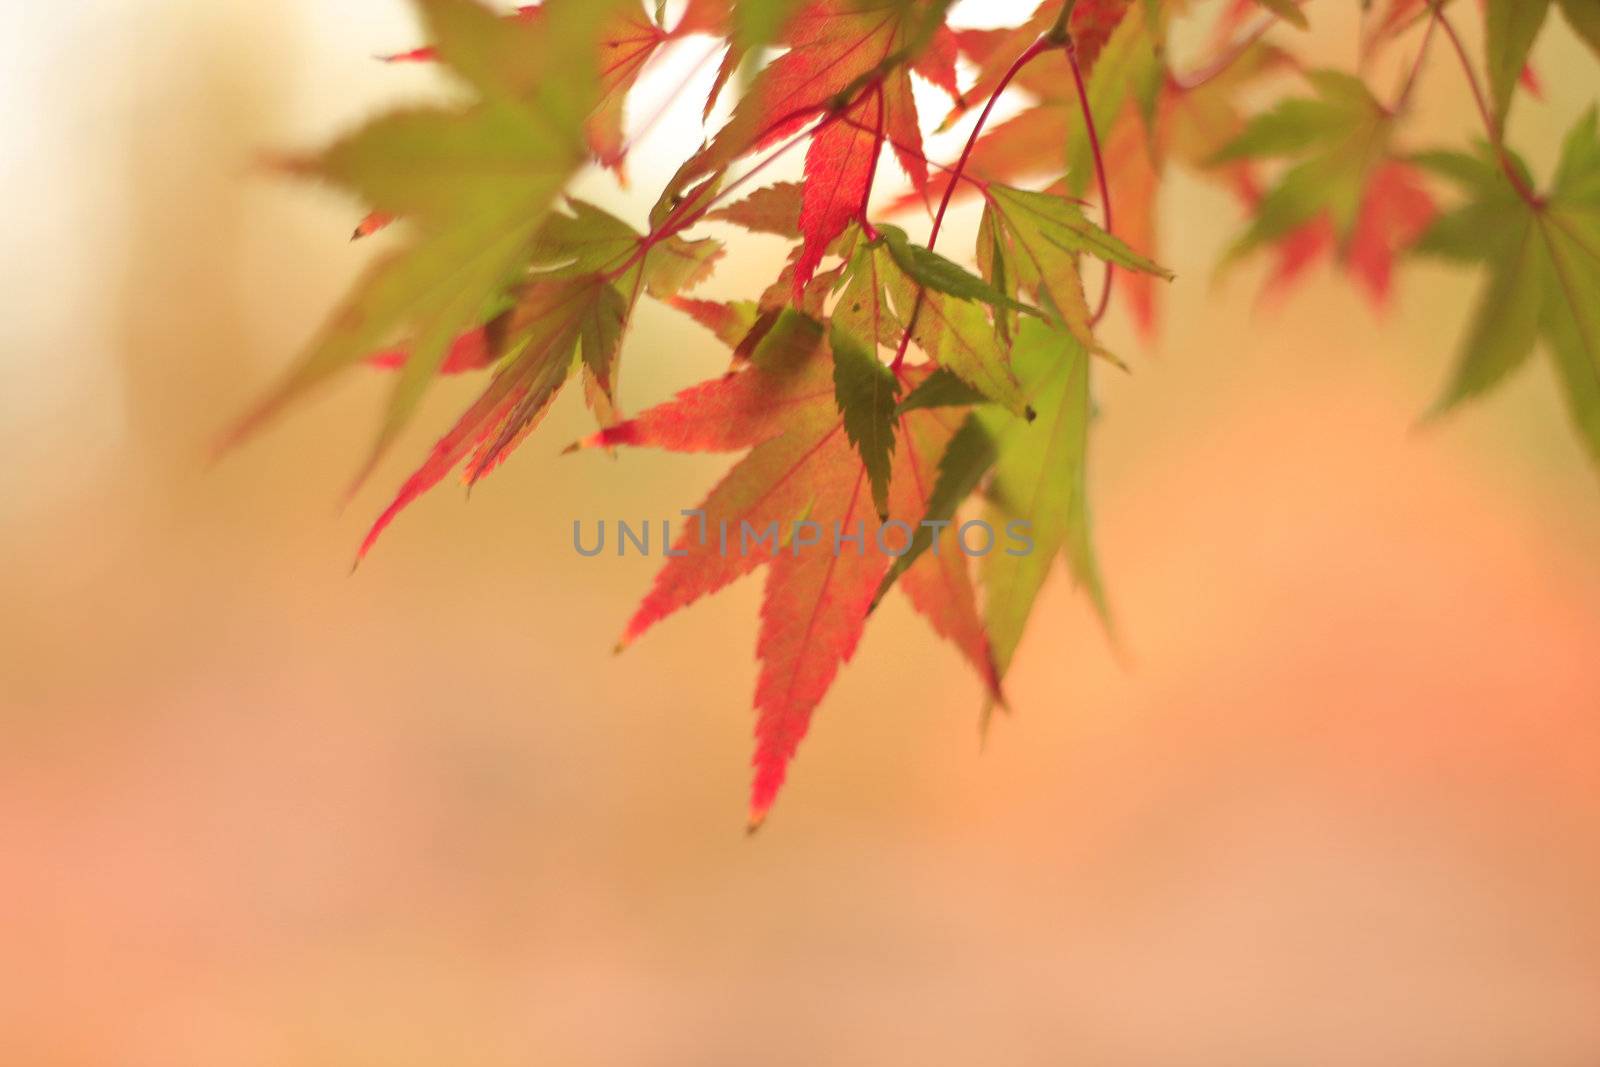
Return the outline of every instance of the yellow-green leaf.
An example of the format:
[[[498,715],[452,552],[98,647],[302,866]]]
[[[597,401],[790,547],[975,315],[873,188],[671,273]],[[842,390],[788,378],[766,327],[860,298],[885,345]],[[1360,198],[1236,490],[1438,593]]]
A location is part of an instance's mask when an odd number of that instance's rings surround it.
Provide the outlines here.
[[[1032,393],[1039,417],[1031,424],[995,411],[980,409],[976,416],[997,442],[998,458],[995,464],[987,520],[998,532],[1023,534],[1030,543],[1026,548],[998,547],[984,558],[981,573],[986,593],[984,615],[998,669],[1003,676],[1012,661],[1039,593],[1055,559],[1064,552],[1078,584],[1086,589],[1107,625],[1111,616],[1093,552],[1086,495],[1087,436],[1090,418],[1089,353],[1070,336],[1029,320],[1021,324],[1014,353],[1017,370]]]
[[[836,401],[841,414],[846,435],[860,456],[868,476],[874,505],[880,518],[888,516],[888,495],[892,457],[895,446],[895,429],[898,386],[895,375],[879,359],[871,342],[866,343],[835,321],[830,332],[830,343],[834,360],[834,381]]]
[[[1516,85],[1526,65],[1530,51],[1548,15],[1549,0],[1487,0],[1485,39],[1489,80],[1496,124],[1503,130]]]

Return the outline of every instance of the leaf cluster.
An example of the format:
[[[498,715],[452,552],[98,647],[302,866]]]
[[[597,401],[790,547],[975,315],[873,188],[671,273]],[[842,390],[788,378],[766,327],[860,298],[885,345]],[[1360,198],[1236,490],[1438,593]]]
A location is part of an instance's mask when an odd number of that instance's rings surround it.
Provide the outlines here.
[[[765,818],[814,713],[880,602],[897,588],[977,672],[987,707],[1005,706],[1004,686],[1044,583],[1059,559],[1109,627],[1112,613],[1090,534],[1089,459],[1096,373],[1128,366],[1100,337],[1114,291],[1147,338],[1158,323],[1163,184],[1178,167],[1231,192],[1245,221],[1223,262],[1270,256],[1269,285],[1280,286],[1329,255],[1379,300],[1388,299],[1395,265],[1415,253],[1481,266],[1485,294],[1438,412],[1493,389],[1543,344],[1559,373],[1577,431],[1600,464],[1600,138],[1594,109],[1574,125],[1554,175],[1542,190],[1508,143],[1513,106],[1538,79],[1528,60],[1555,7],[1588,45],[1600,51],[1600,17],[1590,0],[1485,0],[1484,90],[1445,0],[1388,0],[1368,15],[1360,42],[1368,67],[1410,41],[1415,63],[1394,100],[1353,72],[1305,68],[1280,38],[1312,30],[1327,1],[1228,0],[1197,69],[1175,68],[1168,37],[1195,13],[1184,0],[1045,0],[1019,25],[979,30],[951,24],[951,0],[549,0],[502,15],[473,0],[416,0],[429,43],[393,60],[440,63],[466,90],[455,104],[399,109],[283,166],[349,192],[368,212],[357,237],[394,225],[398,237],[358,281],[293,368],[237,428],[241,437],[317,386],[358,365],[386,368],[395,378],[363,477],[396,440],[439,374],[482,374],[482,390],[401,487],[360,548],[363,555],[404,507],[456,470],[471,484],[499,465],[533,432],[567,382],[578,382],[599,427],[572,450],[640,447],[741,454],[697,510],[623,634],[624,646],[673,613],[756,568],[768,571],[755,649],[760,663],[751,825]],[[689,150],[637,227],[569,193],[585,166],[627,177],[631,92],[647,65],[686,38],[711,38],[723,56],[703,113],[712,132]],[[729,350],[730,371],[628,418],[618,386],[629,324],[645,298],[688,314]],[[1416,76],[1451,43],[1484,116],[1486,141],[1467,150],[1408,147],[1405,132]],[[790,249],[779,273],[734,301],[692,295],[717,268],[728,226],[782,240]],[[936,248],[947,208],[960,197],[982,202],[975,246],[964,256]],[[923,130],[960,123],[970,132],[959,159],[941,167],[925,155]],[[1028,551],[968,551],[968,527],[1018,532]],[[758,181],[768,165],[803,145],[802,181]],[[906,191],[886,206],[874,198],[885,162],[902,172]],[[933,217],[925,240],[890,221],[921,209]],[[1000,95],[1023,101],[1005,120],[989,121]]]

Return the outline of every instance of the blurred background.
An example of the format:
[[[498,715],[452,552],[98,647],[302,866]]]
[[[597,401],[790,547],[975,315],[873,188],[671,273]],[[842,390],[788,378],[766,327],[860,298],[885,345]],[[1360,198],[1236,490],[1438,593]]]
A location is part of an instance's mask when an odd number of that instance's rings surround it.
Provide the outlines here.
[[[900,600],[886,606],[821,710],[771,822],[754,840],[742,835],[759,581],[748,581],[676,618],[619,658],[609,650],[658,561],[575,556],[571,520],[669,515],[699,499],[731,461],[721,457],[557,455],[591,423],[575,392],[470,502],[448,484],[409,510],[355,577],[346,573],[364,526],[475,387],[451,380],[431,394],[422,424],[349,508],[338,504],[377,423],[385,380],[355,373],[216,466],[207,460],[216,435],[291,359],[374,248],[346,242],[359,207],[322,190],[262,176],[261,151],[314,145],[391,103],[437,93],[436,74],[371,61],[417,41],[404,1],[62,0],[0,5],[0,449],[0,1058],[17,1065],[722,1064],[1488,1065],[1600,1063],[1600,487],[1573,438],[1542,357],[1497,396],[1436,428],[1415,427],[1453,357],[1477,284],[1452,269],[1408,266],[1385,314],[1324,269],[1286,298],[1261,302],[1255,267],[1214,283],[1209,268],[1238,219],[1224,194],[1180,175],[1163,194],[1164,261],[1177,270],[1159,345],[1142,349],[1119,311],[1110,331],[1135,373],[1101,375],[1091,483],[1102,561],[1126,639],[1120,660],[1063,574],[1048,587],[1010,683],[1015,709],[979,750],[980,685]],[[623,402],[635,411],[723,367],[726,352],[675,312],[645,307],[628,340]],[[1559,27],[1537,49],[1546,98],[1520,105],[1515,140],[1546,174],[1563,131],[1600,91],[1593,59]],[[663,178],[701,134],[691,107],[672,112],[635,155],[631,191],[591,175],[582,191],[638,223]],[[1458,143],[1477,130],[1457,71],[1441,51],[1422,82],[1415,144]],[[1313,54],[1350,66],[1356,5],[1317,4]],[[774,272],[780,244],[741,237],[707,294]],[[692,38],[646,77],[643,100],[676,85],[707,48]],[[1011,6],[963,4],[963,21],[1004,21]],[[960,133],[931,142],[935,158],[953,158]]]

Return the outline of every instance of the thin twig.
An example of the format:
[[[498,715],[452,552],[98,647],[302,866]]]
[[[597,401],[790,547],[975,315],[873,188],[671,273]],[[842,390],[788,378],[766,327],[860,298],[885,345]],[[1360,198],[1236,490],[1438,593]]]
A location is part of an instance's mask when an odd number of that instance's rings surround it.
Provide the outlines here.
[[[1430,44],[1442,13],[1440,7],[1433,7],[1431,16],[1418,50],[1414,63],[1392,109],[1392,113],[1399,114],[1406,110],[1418,82]]]
[[[1453,46],[1471,90],[1475,103],[1486,128],[1502,169],[1518,195],[1529,204],[1538,206],[1542,201],[1529,186],[1504,145],[1503,133],[1495,121],[1465,47],[1454,27],[1443,11],[1439,0],[1434,0],[1433,6],[1436,20]]]

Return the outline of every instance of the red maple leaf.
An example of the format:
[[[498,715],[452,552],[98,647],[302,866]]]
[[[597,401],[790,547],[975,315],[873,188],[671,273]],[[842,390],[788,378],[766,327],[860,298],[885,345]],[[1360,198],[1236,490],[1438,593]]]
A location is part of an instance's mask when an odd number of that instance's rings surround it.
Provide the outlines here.
[[[1086,73],[1092,69],[1101,51],[1127,13],[1133,0],[1080,0],[1069,19],[1068,28],[1077,51],[1080,64]]]
[[[1375,167],[1370,175],[1354,225],[1342,243],[1331,218],[1324,214],[1287,234],[1277,242],[1276,261],[1268,279],[1268,290],[1280,292],[1323,257],[1332,255],[1361,283],[1375,307],[1383,307],[1390,294],[1393,266],[1397,258],[1420,238],[1437,214],[1437,205],[1417,169],[1406,163],[1391,159]]]
[[[793,273],[792,284],[797,301],[801,297],[830,245],[865,208],[864,198],[869,190],[880,147],[880,134],[886,111],[882,91],[866,96],[846,114],[847,121],[833,122],[814,136],[807,151],[799,224],[804,244]],[[864,121],[871,112],[876,112],[878,126],[868,127]]]
[[[1357,222],[1345,250],[1345,258],[1349,268],[1366,286],[1373,299],[1381,304],[1389,293],[1393,264],[1398,255],[1418,241],[1437,215],[1436,201],[1423,185],[1421,173],[1408,164],[1392,161],[1379,167],[1372,176]]]
[[[628,645],[665,617],[763,565],[769,566],[757,650],[761,666],[754,703],[758,713],[750,818],[752,828],[765,819],[819,702],[860,641],[872,601],[894,557],[926,512],[938,461],[960,422],[960,409],[919,409],[899,416],[887,525],[874,513],[865,467],[848,439],[835,399],[831,353],[816,322],[789,312],[745,368],[688,389],[672,400],[580,442],[581,447],[648,446],[683,452],[751,450],[714,489],[674,542],[674,552],[626,627],[620,644]],[[992,693],[1000,686],[977,610],[966,560],[948,527],[937,551],[925,553],[900,579],[913,605],[974,664]],[[926,366],[901,368],[902,387],[911,388],[929,373]]]
[[[500,365],[483,391],[436,444],[423,464],[406,480],[391,503],[374,522],[357,553],[359,562],[402,510],[464,463],[469,485],[490,472],[537,426],[572,369],[572,353],[606,283],[596,276],[543,280],[530,286],[513,312],[482,330],[471,331],[456,341],[451,354],[470,362],[481,357],[486,364],[499,355],[500,338],[510,331],[525,336],[526,342],[515,357]],[[402,349],[394,358],[402,365],[406,357]]]
[[[729,122],[686,174],[706,173],[784,137],[834,104],[841,93],[854,93],[846,115],[830,117],[813,137],[805,165],[808,178],[799,224],[805,246],[792,281],[796,292],[802,291],[826,251],[864,205],[882,142],[889,145],[916,189],[925,189],[929,180],[910,74],[915,72],[958,99],[955,37],[941,22],[929,28],[926,21],[940,13],[932,4],[908,4],[900,0],[812,0],[789,21],[781,40],[788,49],[759,73]],[[896,55],[906,48],[918,50],[907,62],[896,62]]]
[[[1136,251],[1153,258],[1157,252],[1156,196],[1159,188],[1160,168],[1150,134],[1136,103],[1130,103],[1105,142],[1104,163],[1114,191],[1115,227],[1118,236]],[[1135,323],[1147,341],[1153,337],[1156,327],[1157,275],[1127,270],[1121,274],[1121,283]]]

